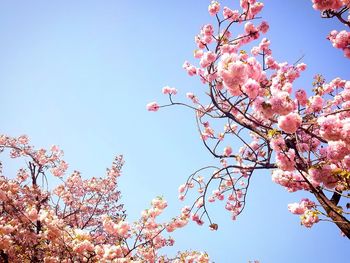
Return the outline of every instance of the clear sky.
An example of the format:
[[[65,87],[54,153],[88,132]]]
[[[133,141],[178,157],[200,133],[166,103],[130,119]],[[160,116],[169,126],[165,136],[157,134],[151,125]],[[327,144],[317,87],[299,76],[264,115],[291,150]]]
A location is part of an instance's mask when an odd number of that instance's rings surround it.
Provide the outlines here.
[[[181,67],[184,60],[192,60],[192,53],[195,48],[193,40],[202,24],[214,21],[206,11],[209,1],[193,0],[162,1],[158,0],[138,1],[81,1],[34,1],[0,0],[0,88],[1,94],[0,113],[0,133],[16,136],[27,133],[36,147],[47,147],[57,143],[65,152],[65,159],[70,165],[69,171],[78,170],[86,177],[102,175],[117,153],[125,156],[126,164],[119,184],[130,220],[135,220],[155,196],[162,195],[168,200],[169,206],[162,218],[169,219],[178,214],[183,203],[177,200],[177,189],[196,168],[216,163],[202,145],[196,129],[193,113],[183,108],[168,108],[156,113],[146,112],[145,105],[150,101],[167,102],[161,93],[162,86],[169,85],[179,88],[181,99],[187,91],[199,92],[205,88],[197,79],[190,79]],[[220,205],[211,206],[213,220],[219,224],[219,230],[213,233],[206,226],[200,227],[193,223],[173,234],[176,240],[175,247],[168,250],[170,254],[183,249],[195,249],[207,251],[215,262],[244,262],[257,259],[264,263],[348,262],[349,241],[340,236],[338,229],[330,223],[317,224],[310,230],[300,226],[298,217],[288,213],[287,204],[299,201],[304,195],[299,193],[291,194],[272,182],[269,172],[256,173],[253,179],[246,209],[236,222],[231,221],[230,216]],[[350,60],[345,59],[341,51],[333,49],[325,37],[332,28],[343,28],[335,21],[321,19],[319,13],[313,10],[309,0],[266,0],[262,17],[270,23],[271,31],[266,35],[271,40],[275,58],[293,63],[305,54],[304,61],[309,67],[296,84],[311,90],[312,75],[322,72],[328,80],[338,76],[349,80]],[[221,2],[237,5],[238,0]]]

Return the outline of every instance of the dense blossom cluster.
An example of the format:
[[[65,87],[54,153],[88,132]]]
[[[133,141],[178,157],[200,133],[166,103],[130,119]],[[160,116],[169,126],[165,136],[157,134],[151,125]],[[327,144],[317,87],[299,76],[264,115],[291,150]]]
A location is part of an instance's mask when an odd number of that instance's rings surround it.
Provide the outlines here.
[[[301,220],[301,224],[307,227],[311,227],[311,226],[319,221],[318,215],[319,213],[313,209],[316,207],[316,206],[314,202],[309,200],[310,199],[302,199],[300,203],[296,203],[290,204],[288,206],[289,211],[294,214],[300,215]]]
[[[175,92],[169,94],[170,104],[161,106],[155,103],[148,106],[148,110],[157,110],[161,107],[176,105],[184,105],[195,110],[198,125],[204,145],[214,157],[220,159],[221,165],[203,168],[193,173],[179,189],[179,198],[183,201],[191,189],[197,189],[199,196],[194,203],[192,219],[199,224],[203,224],[205,217],[213,224],[206,207],[208,203],[218,200],[225,200],[227,209],[235,220],[245,207],[245,200],[253,172],[259,169],[272,169],[272,180],[284,187],[290,192],[302,190],[312,193],[316,199],[318,204],[303,200],[301,204],[288,206],[293,213],[301,215],[301,221],[304,226],[309,227],[323,219],[330,218],[350,239],[350,225],[347,208],[339,199],[349,199],[350,181],[350,81],[336,78],[328,83],[320,75],[316,76],[312,86],[306,90],[296,86],[295,81],[306,68],[304,63],[295,64],[281,63],[274,59],[269,40],[264,38],[248,51],[244,49],[268,30],[268,23],[257,20],[257,14],[263,9],[263,4],[254,0],[240,0],[240,9],[235,10],[222,6],[218,1],[212,1],[208,8],[210,16],[216,16],[217,25],[205,24],[195,38],[197,49],[193,54],[199,65],[186,61],[183,66],[189,76],[197,76],[207,87],[206,98],[200,100],[193,91],[186,94],[192,103],[186,104],[174,101]],[[342,7],[348,10],[349,1],[313,1],[316,10],[334,10]],[[342,48],[347,55],[348,35],[333,33],[337,48]],[[242,25],[242,34],[234,35],[232,29],[233,24]],[[209,172],[209,176],[204,176],[205,172]]]
[[[165,223],[159,223],[155,220],[164,210],[167,206],[166,201],[159,196],[152,201],[150,208],[142,212],[140,220],[134,223],[127,222],[123,209],[123,205],[119,203],[120,193],[117,189],[117,181],[120,175],[123,162],[122,156],[118,156],[102,178],[83,179],[79,172],[75,171],[64,180],[64,175],[68,167],[67,163],[62,160],[63,153],[57,146],[53,146],[49,152],[44,149],[37,150],[30,146],[27,136],[21,136],[16,138],[0,135],[0,153],[9,149],[11,158],[23,157],[27,162],[28,167],[19,169],[15,177],[5,177],[0,170],[0,262],[45,262],[49,263],[60,262],[147,262],[209,262],[208,254],[194,251],[180,252],[172,258],[161,254],[159,250],[166,246],[172,246],[174,242],[173,238],[163,235],[186,225],[190,216],[188,209],[184,209],[181,215]],[[53,191],[49,191],[50,186],[46,183],[52,180],[52,176],[59,178],[63,183],[55,187]]]
[[[350,4],[350,1],[348,0],[312,0],[313,4],[313,8],[317,10],[323,11],[330,10],[337,10],[343,6],[346,5]]]

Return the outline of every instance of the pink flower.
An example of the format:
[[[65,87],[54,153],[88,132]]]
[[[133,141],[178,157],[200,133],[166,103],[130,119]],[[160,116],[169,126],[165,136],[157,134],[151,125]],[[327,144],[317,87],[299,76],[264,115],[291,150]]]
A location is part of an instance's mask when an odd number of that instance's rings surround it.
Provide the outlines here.
[[[287,115],[283,116],[280,116],[278,119],[278,126],[284,131],[288,133],[295,133],[296,131],[300,126],[302,122],[302,119],[300,115],[296,113],[292,112]]]
[[[128,236],[128,232],[130,229],[130,227],[128,223],[124,221],[122,221],[118,223],[117,227],[118,231],[117,232],[119,236],[126,238]]]
[[[314,95],[316,96],[313,96],[309,99],[310,103],[309,110],[313,111],[314,112],[318,112],[322,110],[323,106],[324,99],[320,96],[318,95]]]
[[[223,155],[227,157],[231,155],[232,153],[232,148],[229,146],[228,146],[224,148],[224,152]]]
[[[312,0],[313,4],[313,7],[315,10],[324,11],[328,9],[331,9],[336,10],[340,8],[343,4],[341,0]]]
[[[205,222],[201,219],[200,218],[198,214],[193,214],[191,218],[192,218],[193,222],[194,221],[199,225],[203,225],[204,223]]]
[[[274,150],[277,151],[281,151],[286,149],[286,146],[284,138],[280,135],[279,136],[275,136],[271,139],[270,143],[270,147]]]
[[[209,14],[212,16],[216,15],[219,12],[220,8],[220,3],[217,1],[212,1],[208,8]]]
[[[315,223],[319,222],[318,212],[310,210],[306,210],[304,214],[301,217],[301,221],[302,225],[303,225],[308,228],[312,227]]]
[[[162,93],[164,94],[175,95],[177,94],[177,90],[176,88],[172,88],[168,86],[166,86],[162,89]]]
[[[300,64],[296,64],[298,65],[296,66],[298,70],[303,71],[305,71],[307,67],[308,66],[304,63],[298,63]]]
[[[253,56],[257,56],[258,55],[260,51],[259,47],[256,46],[251,49],[251,53]]]
[[[158,197],[152,200],[152,205],[153,207],[158,209],[161,210],[165,209],[167,207],[167,203],[166,200],[160,197]]]
[[[287,171],[283,171],[279,169],[277,169],[273,171],[272,176],[272,181],[284,187],[285,187],[288,192],[293,192],[304,189],[308,190],[308,185],[304,181],[301,175],[298,173],[291,172]]]
[[[286,115],[290,113],[294,110],[296,105],[295,105],[294,101],[290,98],[290,96],[288,92],[276,90],[273,94],[269,101],[272,107],[273,112],[276,114],[282,115]]]
[[[301,106],[305,106],[306,105],[308,100],[307,99],[307,95],[305,90],[301,89],[295,92],[295,96]]]
[[[76,244],[75,244],[73,248],[74,252],[83,254],[83,252],[90,251],[94,251],[94,246],[90,241],[86,240],[80,242]]]
[[[208,67],[210,64],[216,60],[216,54],[214,52],[210,51],[205,53],[204,53],[202,57],[201,56],[200,65],[203,69],[204,68]]]
[[[179,186],[178,191],[179,193],[183,193],[185,191],[186,187],[186,186],[187,185],[183,184]]]
[[[247,65],[237,59],[236,55],[232,54],[233,55],[224,54],[226,55],[223,55],[221,60],[219,63],[218,68],[218,72],[219,76],[223,79],[224,84],[227,88],[231,95],[236,96],[241,94],[240,88],[239,86],[244,84],[245,82],[248,78],[248,74]]]
[[[38,218],[38,213],[36,208],[34,207],[33,207],[28,210],[27,211],[27,217],[32,221],[36,221]]]
[[[188,92],[187,94],[186,92],[186,97],[192,100],[192,102],[196,104],[197,103],[199,102],[197,97],[196,97],[194,93],[190,92]]]
[[[346,143],[343,141],[330,141],[329,143],[328,141],[327,154],[327,158],[331,160],[341,161],[346,155],[350,153]]]
[[[335,140],[335,141],[340,139],[342,134],[345,130],[343,130],[343,124],[336,115],[330,115],[326,117],[322,117],[324,116],[318,118],[317,122],[320,126],[320,134],[324,139],[329,140]],[[347,135],[347,133],[345,137],[349,137]]]
[[[246,0],[240,0],[240,5],[244,11],[245,10],[246,10],[250,4],[250,1]]]
[[[253,1],[249,1],[251,2],[250,8],[249,12],[250,10],[250,15],[251,17],[255,17],[258,13],[260,13],[264,6],[264,4],[260,2]]]
[[[290,149],[286,152],[277,152],[276,155],[276,163],[278,167],[279,168],[284,171],[294,171],[295,169],[295,151],[294,149]]]
[[[333,45],[334,47],[342,49],[350,45],[350,32],[348,32],[344,30],[343,30],[336,34],[334,41],[333,40]]]
[[[269,30],[269,26],[267,22],[265,21],[264,21],[258,26],[258,30],[265,34]]]
[[[201,58],[204,53],[203,50],[199,49],[196,49],[194,52],[194,57],[198,59]]]
[[[153,111],[155,112],[159,110],[160,106],[155,102],[150,102],[152,103],[148,103],[146,106],[147,110],[149,111]]]
[[[205,48],[206,41],[205,43],[204,39],[202,39],[200,35],[196,35],[198,36],[195,36],[195,43],[196,43],[198,48],[201,49]]]
[[[122,220],[118,223],[114,223],[110,217],[106,216],[103,220],[103,226],[104,228],[109,234],[114,235],[125,238],[128,237],[128,233],[130,229],[130,225],[126,222]]]
[[[246,62],[247,62],[248,70],[247,68],[248,74],[248,78],[250,78],[258,82],[260,82],[264,75],[261,64],[259,63],[255,57],[249,57]]]
[[[188,61],[185,61],[183,65],[183,67],[187,72],[190,76],[193,76],[197,74],[197,70],[195,66],[191,65]]]
[[[291,213],[295,214],[300,215],[304,214],[306,210],[309,210],[315,207],[315,203],[314,202],[309,200],[310,199],[304,198],[306,199],[302,199],[300,203],[293,203],[288,205],[288,209]]]
[[[345,57],[350,58],[350,32],[343,30],[339,32],[335,30],[334,30],[332,31],[331,31],[328,37],[334,47],[337,48],[342,49],[344,52]]]
[[[18,141],[18,143],[26,145],[24,144],[28,144],[29,139],[28,138],[26,135],[22,135],[17,139]]]
[[[225,19],[229,19],[230,21],[234,21],[238,20],[239,16],[239,11],[237,10],[231,10],[230,8],[226,7],[224,7],[223,10],[223,16]]]
[[[264,54],[270,55],[271,53],[270,47],[268,46],[270,46],[270,42],[267,38],[263,38],[260,43],[259,45],[259,49],[260,51],[266,53]]]
[[[253,79],[249,78],[245,84],[243,85],[242,90],[247,94],[250,99],[255,99],[258,95],[260,86],[258,82]]]
[[[265,60],[267,66],[269,67],[267,68],[274,69],[278,69],[279,67],[279,66],[275,59],[271,56],[267,56],[266,58],[266,62]]]
[[[293,204],[288,204],[288,209],[291,213],[299,215],[304,214],[304,213],[306,209],[306,208],[302,206],[298,203],[291,203]]]
[[[212,25],[210,24],[206,24],[208,25],[204,25],[201,30],[201,33],[202,35],[212,37],[212,36],[214,33],[214,29]]]
[[[342,127],[341,133],[342,137],[342,139],[348,143],[350,143],[350,123],[348,118],[348,121],[344,121],[343,123],[344,123]]]
[[[337,179],[333,174],[331,165],[324,165],[322,166],[317,168],[313,167],[308,170],[308,176],[310,180],[314,186],[318,186],[323,183],[326,187],[330,188],[334,188],[337,182]]]
[[[247,22],[244,27],[245,32],[248,34],[254,34],[258,32],[258,30],[253,23],[249,22]]]

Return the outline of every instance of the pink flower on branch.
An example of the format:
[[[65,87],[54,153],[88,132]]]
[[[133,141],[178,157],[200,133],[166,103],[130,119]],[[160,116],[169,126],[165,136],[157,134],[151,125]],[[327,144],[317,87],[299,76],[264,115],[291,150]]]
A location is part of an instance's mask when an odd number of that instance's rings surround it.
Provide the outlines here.
[[[280,116],[278,119],[278,125],[284,132],[291,133],[295,133],[300,126],[301,126],[302,120],[301,116],[299,114],[295,113],[292,112],[287,115],[283,116]]]
[[[153,111],[155,112],[159,110],[160,106],[155,102],[150,102],[152,103],[148,103],[146,106],[147,110],[149,111]]]
[[[219,12],[220,8],[220,3],[217,1],[212,1],[208,8],[209,14],[213,16],[217,14]]]

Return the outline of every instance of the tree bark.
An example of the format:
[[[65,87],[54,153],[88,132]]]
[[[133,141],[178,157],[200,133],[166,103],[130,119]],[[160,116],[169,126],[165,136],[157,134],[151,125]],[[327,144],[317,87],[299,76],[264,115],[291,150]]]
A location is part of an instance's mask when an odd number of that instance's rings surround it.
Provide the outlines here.
[[[350,222],[342,215],[337,206],[337,203],[340,201],[333,203],[332,200],[336,200],[339,198],[333,195],[332,199],[330,200],[328,199],[321,189],[317,189],[317,191],[313,193],[319,202],[326,212],[327,214],[343,233],[346,236],[350,239]]]

